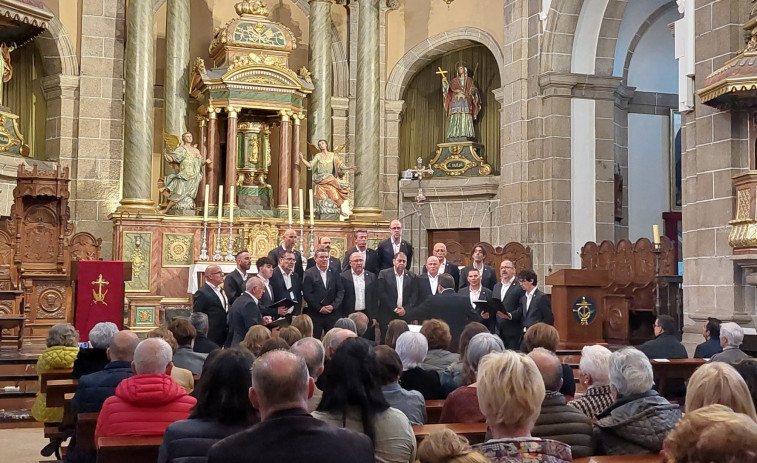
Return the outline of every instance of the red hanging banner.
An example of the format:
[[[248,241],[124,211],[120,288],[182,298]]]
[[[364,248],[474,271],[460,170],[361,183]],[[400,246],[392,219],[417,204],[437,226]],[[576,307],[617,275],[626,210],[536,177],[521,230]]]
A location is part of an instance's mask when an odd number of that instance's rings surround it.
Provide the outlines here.
[[[123,329],[124,283],[124,265],[122,261],[96,261],[79,261],[76,304],[75,311],[75,326],[79,333],[81,342],[88,341],[88,333],[96,323],[109,321],[115,323],[119,329]]]

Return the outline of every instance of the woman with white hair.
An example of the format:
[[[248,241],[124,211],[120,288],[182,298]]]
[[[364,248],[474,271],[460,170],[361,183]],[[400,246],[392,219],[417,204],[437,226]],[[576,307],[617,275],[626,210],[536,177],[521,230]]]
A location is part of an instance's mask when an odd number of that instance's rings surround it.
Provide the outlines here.
[[[426,337],[420,333],[411,331],[406,331],[397,338],[395,350],[399,356],[403,366],[403,372],[400,377],[400,385],[407,390],[415,390],[421,392],[426,400],[439,400],[444,398],[438,373],[431,371],[423,370],[421,366],[428,352],[428,345]]]
[[[82,376],[102,370],[109,362],[106,352],[113,336],[118,330],[117,324],[111,322],[99,322],[93,326],[88,335],[89,339],[87,347],[79,350],[77,357],[74,363],[72,375],[76,380]]]
[[[715,362],[723,362],[730,363],[745,359],[750,357],[739,348],[743,341],[744,336],[743,329],[737,324],[733,322],[729,322],[720,324],[720,343],[723,351],[711,357],[710,361]]]
[[[583,346],[579,368],[579,380],[582,385],[587,388],[585,394],[579,398],[567,404],[575,407],[592,419],[599,413],[603,411],[615,401],[609,379],[609,360],[611,353],[608,349],[601,345]]]
[[[467,373],[466,385],[456,389],[446,398],[440,417],[440,423],[470,423],[485,422],[485,418],[480,409],[477,396],[477,374],[481,358],[492,352],[501,352],[505,350],[504,345],[500,337],[487,332],[475,335],[468,344],[464,361],[463,371]]]
[[[609,360],[609,377],[611,386],[617,394],[617,400],[611,406],[596,416],[595,426],[597,441],[596,454],[655,454],[660,452],[664,440],[669,431],[674,428],[681,415],[679,408],[652,390],[653,378],[652,366],[645,354],[634,348],[623,348],[611,354]]]

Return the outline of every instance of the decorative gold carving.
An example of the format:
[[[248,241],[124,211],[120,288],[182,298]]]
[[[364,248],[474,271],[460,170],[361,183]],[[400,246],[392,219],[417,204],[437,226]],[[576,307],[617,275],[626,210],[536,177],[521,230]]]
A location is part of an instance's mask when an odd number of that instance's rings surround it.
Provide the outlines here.
[[[39,288],[38,296],[37,300],[38,304],[37,318],[64,318],[62,312],[64,301],[65,287],[53,287]]]
[[[132,268],[133,274],[135,278],[139,278],[143,269],[144,269],[146,261],[144,253],[142,251],[141,247],[137,246],[132,253],[130,259],[129,259],[132,263]]]
[[[298,71],[298,75],[304,80],[308,83],[312,83],[312,75],[310,71],[304,66],[302,66]]]
[[[442,162],[439,162],[432,165],[433,168],[440,169],[451,176],[458,176],[463,174],[472,168],[478,165],[477,163],[466,158],[460,155],[460,146],[458,145],[450,147],[451,155]],[[440,150],[437,150],[437,160],[439,155]]]
[[[9,150],[15,146],[21,145],[22,141],[11,133],[4,127],[6,123],[6,117],[0,113],[0,152],[5,152]]]
[[[266,17],[270,14],[265,4],[260,0],[243,0],[235,5],[235,9],[236,13],[240,16],[247,15],[253,15]]]
[[[91,284],[98,287],[97,292],[93,289],[92,291],[94,304],[101,302],[107,307],[107,303],[105,300],[106,295],[107,297],[108,290],[103,291],[103,287],[110,284],[108,281],[104,280],[102,274],[100,274],[97,280],[91,282]]]
[[[169,233],[164,236],[163,263],[163,267],[181,267],[191,265],[193,258],[193,247],[194,235],[190,234],[173,234]]]
[[[748,220],[750,217],[749,210],[750,212],[751,194],[750,189],[738,189],[737,192],[737,201],[738,205],[737,208],[736,220]]]
[[[279,245],[278,238],[279,233],[276,227],[266,224],[253,225],[246,229],[244,234],[245,236],[244,240],[245,248],[251,253],[253,258],[257,258],[267,256],[269,251],[273,248]]]
[[[341,260],[346,250],[347,242],[346,238],[342,237],[331,237],[331,246],[330,255],[337,258]]]
[[[193,67],[193,71],[201,75],[207,74],[207,70],[205,66],[204,59],[200,57],[196,57],[194,63]]]

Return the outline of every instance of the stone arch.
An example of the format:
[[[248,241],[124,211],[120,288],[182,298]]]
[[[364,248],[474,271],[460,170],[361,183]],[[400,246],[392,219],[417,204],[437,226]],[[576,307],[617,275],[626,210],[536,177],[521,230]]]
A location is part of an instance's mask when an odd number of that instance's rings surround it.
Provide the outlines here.
[[[617,40],[622,20],[627,4],[627,0],[610,0],[603,16],[600,28],[600,39],[601,43],[598,44],[598,52],[595,58],[595,70],[597,74],[605,75],[609,76],[613,74],[614,58]]]
[[[630,43],[627,51],[623,67],[622,83],[627,86],[628,80],[628,74],[631,60],[636,49],[641,39],[654,22],[661,16],[669,11],[670,9],[677,8],[677,4],[674,0],[659,7],[646,18],[637,31]]]
[[[72,76],[79,75],[79,66],[70,37],[57,17],[53,17],[48,24],[48,28],[39,36],[33,41],[43,59],[43,69],[45,77],[59,74]]]
[[[555,71],[564,72],[570,72],[570,57],[573,46],[575,31],[582,5],[584,0],[552,0],[547,13],[544,35],[544,44],[542,52],[541,72]]]
[[[392,70],[387,80],[386,87],[386,100],[400,100],[407,85],[414,75],[427,64],[438,57],[463,45],[474,44],[482,44],[491,52],[497,62],[500,73],[501,82],[505,83],[502,74],[504,67],[504,58],[502,50],[492,35],[485,31],[472,27],[462,27],[449,30],[428,38],[408,51],[397,63]]]

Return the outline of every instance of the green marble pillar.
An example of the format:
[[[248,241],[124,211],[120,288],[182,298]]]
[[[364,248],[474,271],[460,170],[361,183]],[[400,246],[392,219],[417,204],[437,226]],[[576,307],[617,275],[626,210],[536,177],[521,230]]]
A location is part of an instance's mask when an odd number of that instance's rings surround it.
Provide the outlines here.
[[[331,143],[332,124],[331,115],[331,106],[333,74],[331,49],[332,39],[332,31],[331,10],[332,0],[310,0],[309,33],[309,68],[312,74],[314,89],[312,93],[308,98],[308,137],[311,143],[316,144],[318,140],[324,139]]]
[[[357,172],[355,176],[355,203],[353,211],[357,218],[367,218],[380,214],[379,203],[379,183],[380,103],[380,63],[379,48],[380,44],[379,27],[380,0],[359,0],[358,21],[358,54],[356,104],[356,144],[355,148]]]
[[[123,192],[120,210],[155,210],[154,203],[150,198],[152,181],[149,168],[152,162],[153,138],[154,61],[153,38],[153,17],[152,2],[144,1],[131,1],[128,6],[126,14],[126,33],[124,141]]]
[[[180,135],[187,131],[186,121],[189,97],[188,86],[190,26],[190,7],[189,0],[166,0],[166,59],[164,93],[164,131],[169,134]],[[163,166],[163,172],[172,172],[164,159]],[[198,138],[197,133],[194,138]]]

